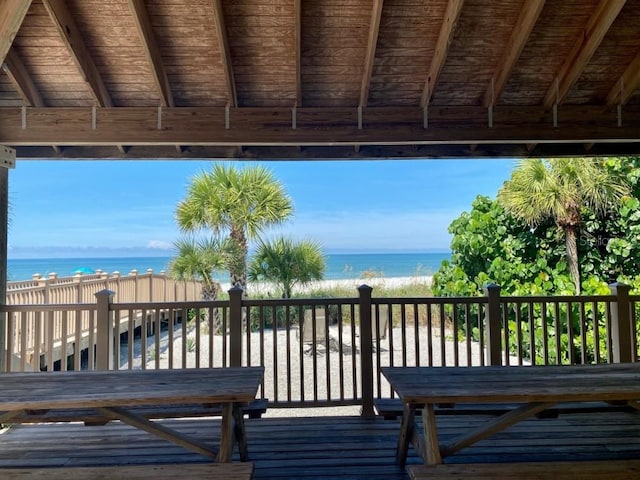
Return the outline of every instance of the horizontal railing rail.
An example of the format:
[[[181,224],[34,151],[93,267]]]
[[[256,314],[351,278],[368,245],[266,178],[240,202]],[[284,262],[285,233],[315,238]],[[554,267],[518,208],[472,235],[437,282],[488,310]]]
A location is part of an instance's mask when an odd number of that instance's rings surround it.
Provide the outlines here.
[[[94,301],[94,295],[101,290],[107,289],[116,292],[116,300],[120,302],[181,301],[199,300],[201,295],[201,283],[197,281],[175,280],[164,272],[154,273],[152,268],[143,273],[133,270],[128,275],[121,275],[118,271],[111,274],[103,272],[88,275],[79,273],[70,277],[59,277],[55,274],[45,277],[35,273],[33,280],[7,283],[6,305],[12,305],[66,303],[80,303]]]
[[[638,360],[638,329],[640,296],[631,296],[627,285],[613,284],[611,295],[589,296],[501,296],[498,286],[488,286],[484,297],[373,297],[373,288],[362,286],[352,298],[242,299],[241,289],[230,289],[228,300],[211,301],[120,302],[112,290],[97,292],[97,303],[12,306],[1,307],[7,315],[7,364],[14,370],[210,368],[243,365],[263,365],[266,373],[258,396],[268,399],[271,406],[288,407],[360,405],[364,415],[373,415],[374,400],[394,395],[379,371],[382,366],[430,366],[537,365],[627,362]]]

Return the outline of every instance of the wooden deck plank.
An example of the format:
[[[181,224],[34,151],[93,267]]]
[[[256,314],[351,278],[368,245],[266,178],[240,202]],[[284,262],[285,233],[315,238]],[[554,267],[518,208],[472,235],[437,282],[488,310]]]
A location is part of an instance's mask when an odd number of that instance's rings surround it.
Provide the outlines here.
[[[395,464],[395,449],[400,426],[400,420],[368,419],[348,416],[336,417],[297,417],[266,418],[245,421],[250,459],[255,466],[254,478],[268,480],[301,478],[306,480],[335,478],[409,480],[408,472]],[[640,458],[640,414],[625,412],[604,412],[595,414],[568,414],[556,419],[529,419],[446,458],[445,464],[617,460]],[[0,469],[14,467],[80,466],[171,463],[188,464],[206,462],[203,457],[145,432],[116,421],[101,427],[85,427],[82,423],[58,424],[17,425],[0,437]],[[169,427],[214,446],[219,442],[220,419],[190,419],[161,420]],[[438,419],[438,433],[443,440],[454,438],[487,420],[492,416],[446,415]],[[410,447],[407,465],[416,465],[423,462]],[[239,462],[239,453],[235,448],[232,461]]]
[[[186,478],[196,480],[200,479],[205,480],[251,480],[253,472],[253,464],[249,463],[223,464],[207,463],[209,464],[198,464],[178,465],[174,464],[133,466],[127,465],[91,467],[53,467],[36,469],[32,468],[8,469],[0,469],[0,474],[3,480],[110,480],[121,478],[125,478],[129,480],[171,480],[177,478]]]
[[[461,479],[492,480],[498,478],[502,480],[537,480],[551,477],[555,480],[598,480],[606,477],[609,480],[628,480],[640,478],[640,460],[620,460],[618,461],[603,461],[532,463],[476,464],[466,464],[423,466],[411,465],[408,470],[411,480],[456,480]]]

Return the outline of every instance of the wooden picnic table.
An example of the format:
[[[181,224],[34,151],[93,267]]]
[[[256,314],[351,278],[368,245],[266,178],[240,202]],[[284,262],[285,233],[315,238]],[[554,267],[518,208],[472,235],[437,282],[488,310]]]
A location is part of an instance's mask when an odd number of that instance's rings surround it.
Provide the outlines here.
[[[0,374],[0,417],[0,423],[11,423],[11,419],[28,411],[59,409],[95,409],[100,413],[151,433],[221,462],[230,462],[236,437],[242,461],[248,460],[246,437],[241,407],[254,399],[264,374],[264,367],[224,368],[146,370],[7,373]],[[151,405],[174,405],[183,403],[222,404],[222,422],[219,452],[197,440],[131,411],[131,407]]]
[[[427,465],[441,464],[443,458],[509,427],[558,403],[565,402],[590,402],[594,401],[625,402],[636,409],[640,409],[640,364],[620,364],[566,366],[468,367],[384,367],[380,370],[403,402],[403,413],[396,453],[396,462],[404,467],[410,441]],[[519,405],[447,445],[439,445],[434,405],[459,403],[514,403]],[[415,429],[415,414],[417,407],[422,409],[423,435]]]

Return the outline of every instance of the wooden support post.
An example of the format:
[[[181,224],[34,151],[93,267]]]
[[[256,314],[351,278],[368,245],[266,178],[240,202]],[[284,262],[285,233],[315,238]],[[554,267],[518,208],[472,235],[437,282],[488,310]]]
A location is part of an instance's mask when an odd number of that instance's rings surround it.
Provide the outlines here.
[[[361,387],[362,401],[361,415],[364,417],[375,417],[373,399],[373,381],[374,377],[373,366],[373,339],[371,299],[372,293],[372,287],[365,285],[358,287],[359,295],[359,309],[360,327],[361,371],[362,383]]]
[[[7,280],[8,229],[9,217],[9,204],[8,195],[9,188],[8,184],[9,180],[8,168],[15,168],[16,150],[4,146],[0,146],[0,306],[6,305]],[[0,311],[0,372],[4,372],[10,369],[11,362],[7,360],[6,338],[7,334],[7,313],[4,311]]]
[[[630,286],[622,283],[614,283],[609,286],[612,294],[617,297],[616,302],[611,304],[611,311],[612,315],[611,324],[611,338],[613,362],[618,363],[632,362],[634,359],[635,342],[632,334],[633,330],[633,322],[631,304],[629,297]]]
[[[114,323],[112,319],[112,312],[110,306],[112,302],[115,292],[106,289],[96,293],[97,303],[96,362],[96,369],[101,371],[112,370],[114,366]]]
[[[242,366],[242,322],[243,324],[242,303],[243,289],[238,286],[234,286],[228,291],[230,299],[230,367],[237,367]]]
[[[502,365],[501,336],[501,324],[500,286],[495,284],[487,284],[483,290],[488,299],[487,307],[485,312],[486,334],[486,344],[488,360],[488,365]]]

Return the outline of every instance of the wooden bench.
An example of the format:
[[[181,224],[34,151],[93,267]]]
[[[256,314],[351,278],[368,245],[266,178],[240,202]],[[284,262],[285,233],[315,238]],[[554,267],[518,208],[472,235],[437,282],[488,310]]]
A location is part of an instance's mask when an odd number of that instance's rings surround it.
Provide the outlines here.
[[[15,468],[0,468],[0,478],[7,480],[110,480],[125,478],[129,480],[171,480],[179,478],[190,479],[250,480],[253,476],[254,467],[253,463],[220,463],[148,465],[130,465],[86,467]]]
[[[630,412],[636,410],[627,404],[618,404],[606,402],[566,402],[558,404],[535,415],[538,418],[557,418],[560,414],[581,413],[610,412],[615,411]],[[493,415],[498,416],[516,408],[518,404],[504,403],[495,403],[493,404],[439,404],[434,407],[435,415]],[[374,399],[374,406],[378,415],[382,416],[386,420],[394,420],[402,416],[403,410],[402,402],[397,398]],[[415,413],[420,414],[422,409],[418,408]]]
[[[10,423],[74,422],[79,421],[91,426],[105,425],[113,419],[93,409],[70,409],[48,410],[26,410],[18,415],[11,418]],[[130,411],[148,419],[180,418],[195,417],[222,416],[221,404],[177,404],[175,405],[146,405],[130,407]],[[250,418],[260,418],[267,411],[268,399],[258,399],[242,407],[242,412]]]
[[[640,478],[640,460],[614,460],[608,461],[553,462],[535,463],[474,464],[444,464],[427,466],[421,465],[412,465],[407,467],[411,480],[452,480],[469,479],[488,480],[492,479],[511,480],[536,480],[548,478],[556,480],[600,480],[604,478],[619,480],[626,479],[630,480]]]

